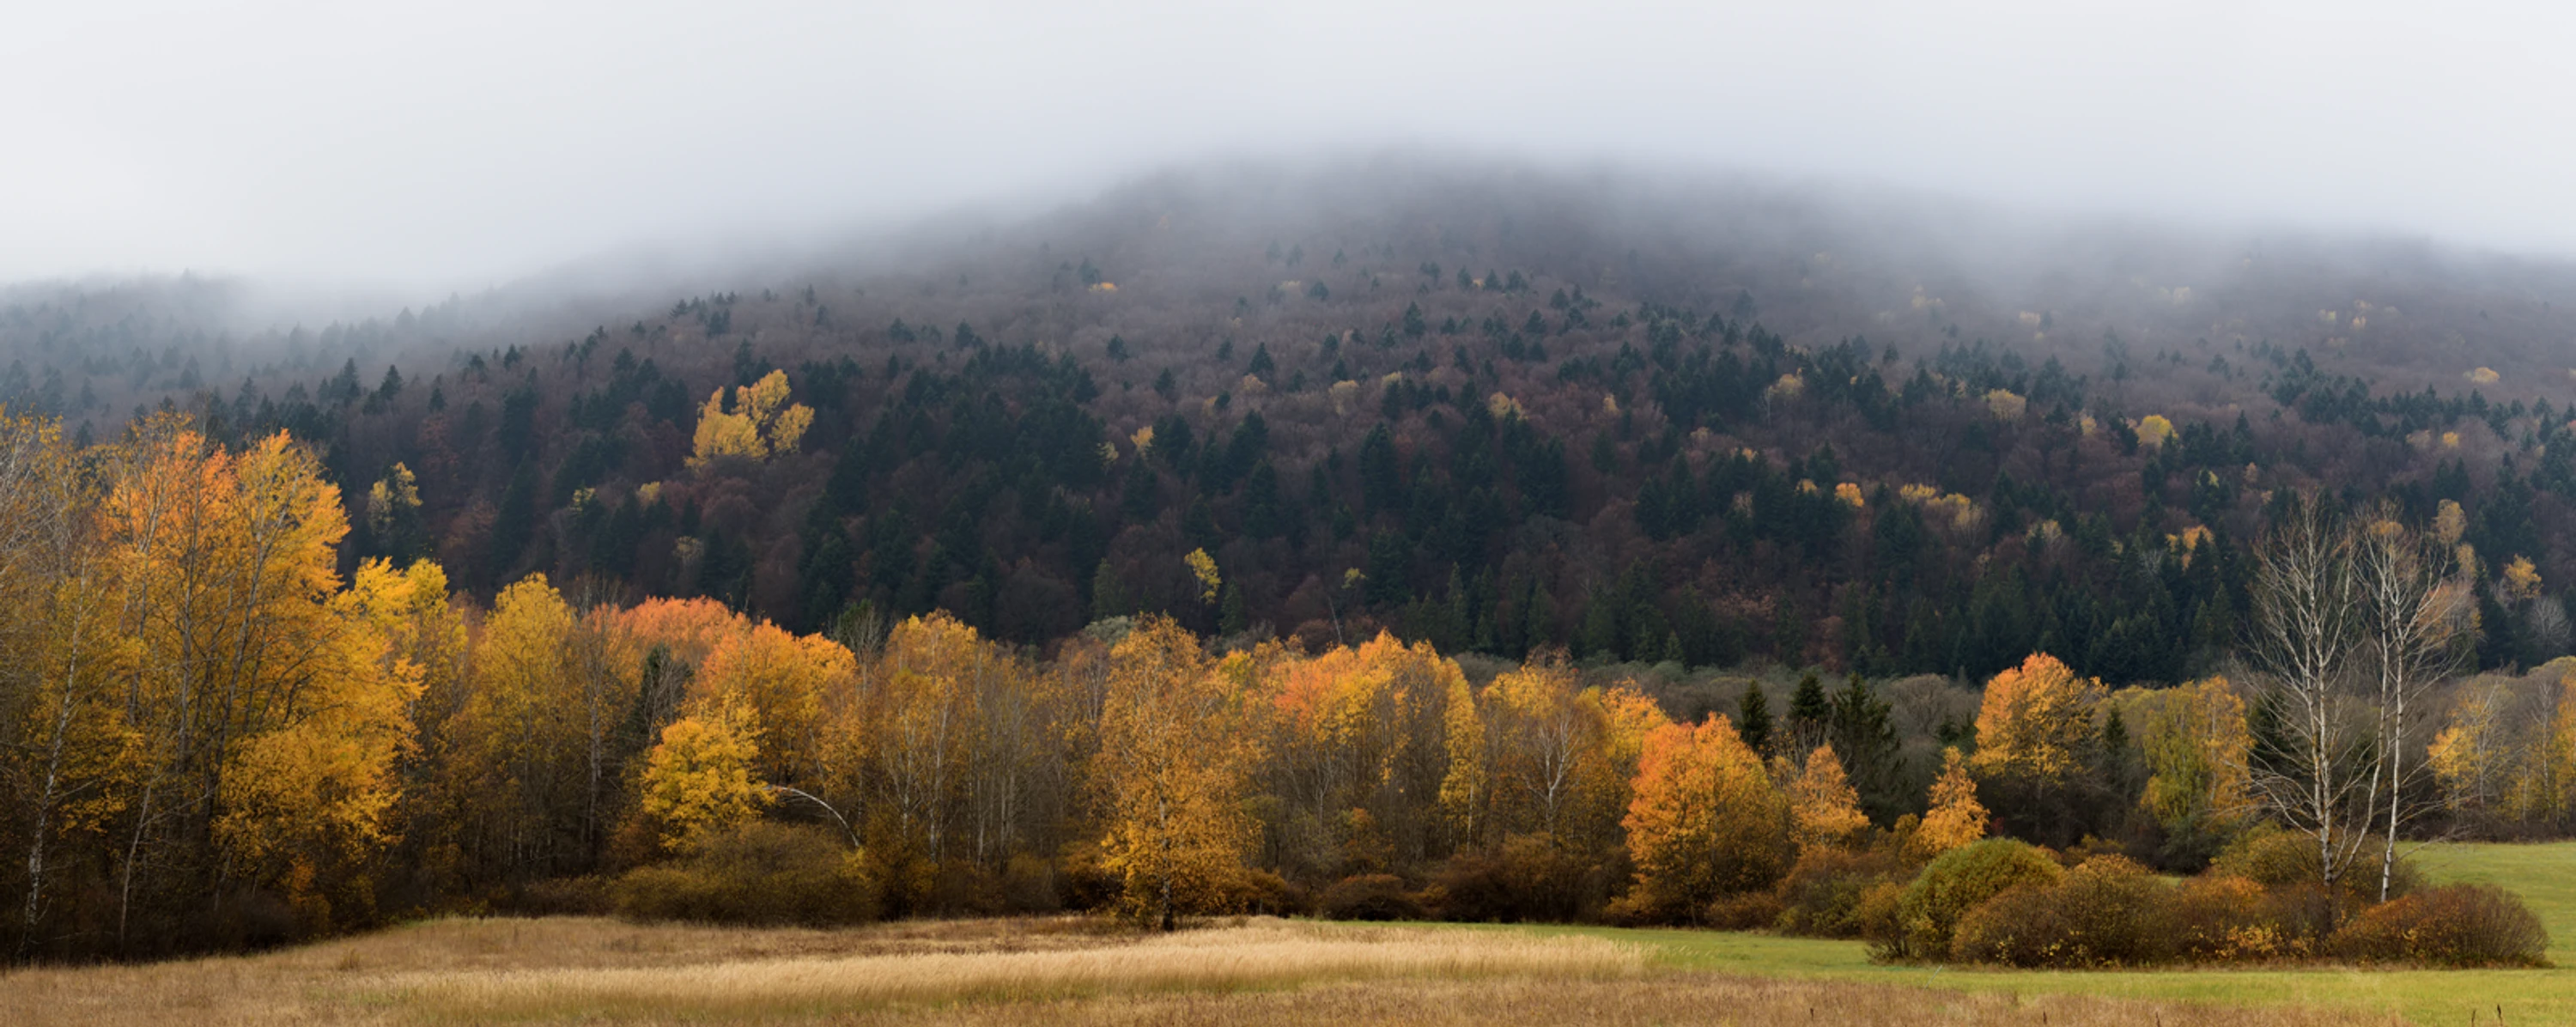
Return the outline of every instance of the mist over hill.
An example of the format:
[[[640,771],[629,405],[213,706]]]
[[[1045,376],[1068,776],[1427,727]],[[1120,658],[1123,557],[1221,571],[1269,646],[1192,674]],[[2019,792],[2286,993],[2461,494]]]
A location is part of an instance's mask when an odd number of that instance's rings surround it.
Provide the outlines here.
[[[436,556],[460,586],[482,595],[534,571],[614,597],[703,595],[804,630],[847,617],[947,610],[990,635],[1041,646],[1104,616],[1164,611],[1205,632],[1326,642],[1383,627],[1454,650],[1706,666],[1762,661],[1895,673],[1987,674],[2043,650],[2112,681],[2173,681],[2216,665],[2248,609],[2243,552],[2270,506],[2302,491],[2432,524],[2451,503],[2483,572],[2482,663],[2532,665],[2566,651],[2576,442],[2569,429],[2576,266],[2401,239],[2046,218],[1930,196],[1753,178],[1412,157],[1207,165],[1150,175],[1056,210],[967,213],[831,245],[595,261],[513,286],[361,315],[370,298],[297,296],[258,282],[192,277],[27,284],[0,291],[0,400],[106,442],[141,410],[181,409],[232,443],[281,429],[322,452],[356,526],[341,558]],[[792,445],[709,452],[704,425],[775,369],[814,418]],[[1206,552],[1223,582],[1209,598],[1185,557]],[[2506,583],[2522,559],[2540,584]]]

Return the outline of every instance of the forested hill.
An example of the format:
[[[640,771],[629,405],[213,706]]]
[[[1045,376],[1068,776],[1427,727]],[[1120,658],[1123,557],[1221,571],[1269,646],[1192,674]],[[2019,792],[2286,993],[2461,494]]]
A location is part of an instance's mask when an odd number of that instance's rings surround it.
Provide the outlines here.
[[[896,614],[942,609],[996,637],[1041,645],[1106,615],[1161,610],[1200,630],[1362,640],[1373,625],[1461,650],[1710,665],[1767,659],[1871,672],[1991,674],[2041,650],[2113,682],[2180,680],[2218,657],[2247,611],[2244,553],[2271,503],[2312,488],[2352,505],[2380,502],[2471,549],[2481,584],[2481,663],[2533,665],[2570,647],[2564,587],[2575,579],[2574,268],[2384,242],[2042,225],[1926,201],[1761,186],[1380,160],[1306,171],[1239,167],[1163,175],[1038,218],[935,228],[812,269],[623,302],[530,303],[531,289],[327,328],[252,329],[226,318],[226,284],[197,280],[19,288],[0,295],[0,401],[112,438],[136,408],[171,403],[231,443],[283,428],[321,452],[356,525],[341,558],[436,556],[462,588],[485,594],[536,570],[600,596],[707,596],[802,630],[863,607]]]

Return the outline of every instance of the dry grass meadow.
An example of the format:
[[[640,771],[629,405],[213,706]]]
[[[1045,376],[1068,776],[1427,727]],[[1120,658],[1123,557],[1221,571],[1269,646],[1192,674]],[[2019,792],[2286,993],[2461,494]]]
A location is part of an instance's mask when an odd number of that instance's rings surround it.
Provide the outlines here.
[[[1782,979],[1671,967],[1642,947],[1589,937],[1257,920],[1218,923],[1166,936],[1138,935],[1105,921],[1076,918],[903,923],[840,931],[733,929],[559,918],[443,920],[269,954],[131,966],[26,968],[0,974],[0,1024],[592,1023],[1115,1024],[1733,1024],[1824,1023],[1870,1025],[2030,1024],[2291,1025],[2351,1022],[2346,1015],[2083,996],[2020,996],[1881,984]]]

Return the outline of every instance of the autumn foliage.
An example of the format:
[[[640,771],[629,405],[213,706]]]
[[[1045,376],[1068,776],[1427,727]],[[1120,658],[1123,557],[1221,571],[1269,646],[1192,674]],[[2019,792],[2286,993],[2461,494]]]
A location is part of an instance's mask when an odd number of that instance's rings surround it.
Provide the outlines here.
[[[1626,826],[1638,884],[1628,901],[1638,917],[1665,920],[1694,920],[1711,903],[1725,896],[1767,888],[1786,870],[1789,857],[1789,808],[1760,759],[1738,736],[1727,718],[1714,716],[1695,726],[1667,724],[1647,735]]]
[[[1227,912],[1695,923],[1880,936],[1909,958],[2032,959],[2018,928],[2135,891],[2136,872],[2098,859],[2066,889],[1977,913],[2011,885],[2055,880],[2022,842],[1985,841],[1992,823],[2041,789],[2101,780],[2131,758],[2140,783],[2123,801],[2150,830],[2223,844],[2245,823],[2248,705],[2226,680],[2116,696],[2041,655],[1987,684],[1973,731],[1944,723],[1962,744],[1900,753],[1881,691],[1859,677],[1833,695],[1800,688],[1764,757],[1724,715],[1676,724],[1648,687],[1546,653],[1474,674],[1433,645],[1378,632],[1351,645],[1208,639],[1161,615],[1107,619],[1041,653],[999,642],[947,613],[890,620],[861,605],[823,634],[793,631],[704,597],[630,603],[531,573],[478,604],[429,560],[339,563],[344,504],[311,451],[281,436],[232,451],[167,418],[83,453],[44,422],[0,421],[0,596],[31,613],[0,621],[2,843],[15,899],[4,935],[25,955],[142,954],[288,940],[444,909],[573,909],[770,922],[1111,908],[1156,926]],[[2502,719],[2467,701],[2431,746],[2429,764],[2461,803],[2554,802],[2482,747]],[[2463,899],[2378,914],[2371,930],[2399,922],[2520,923],[2488,902]],[[2561,715],[2539,737],[2576,738]],[[2093,946],[2090,960],[2147,958]]]

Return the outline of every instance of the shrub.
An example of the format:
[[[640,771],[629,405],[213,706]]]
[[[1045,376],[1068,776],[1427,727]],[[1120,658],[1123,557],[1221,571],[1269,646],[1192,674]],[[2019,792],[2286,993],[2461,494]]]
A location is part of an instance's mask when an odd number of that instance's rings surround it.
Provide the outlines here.
[[[1876,937],[1878,957],[1888,959],[1934,959],[1948,954],[1958,920],[1968,912],[2015,884],[2052,884],[2064,871],[2042,850],[2011,838],[1982,840],[1944,853],[1930,862],[1905,890],[1887,934]]]
[[[2177,888],[2173,897],[2173,939],[2178,957],[2195,962],[2235,962],[2306,956],[2313,952],[2313,932],[2300,929],[2304,918],[2293,915],[2301,903],[2299,895],[2267,890],[2246,877],[2213,872],[2187,880]]]
[[[1247,914],[1277,916],[1291,916],[1307,912],[1312,903],[1305,890],[1269,871],[1255,868],[1243,868],[1228,873],[1219,886],[1221,907]]]
[[[1004,908],[1016,913],[1050,913],[1058,911],[1063,907],[1057,884],[1058,874],[1055,866],[1047,860],[1026,853],[1009,858],[1001,878],[1002,901]]]
[[[2267,824],[2241,836],[2212,862],[2213,871],[2245,877],[2266,887],[2278,889],[2321,881],[2321,857],[2314,838]],[[2356,901],[2379,900],[2379,863],[2372,853],[2365,853],[2339,881],[2337,890]],[[2422,878],[2409,862],[2400,861],[2391,875],[2389,897],[2394,899],[2420,888]]]
[[[1864,896],[1873,889],[1896,878],[1902,866],[1893,852],[1856,853],[1827,849],[1815,849],[1802,854],[1776,892],[1783,905],[1775,925],[1785,933],[1812,937],[1853,938],[1862,936],[1860,910]]]
[[[1319,902],[1321,914],[1330,919],[1371,921],[1416,920],[1428,918],[1422,904],[1408,892],[1400,878],[1386,874],[1368,874],[1345,878],[1326,889]]]
[[[674,919],[756,924],[825,924],[867,922],[877,916],[876,889],[854,853],[835,835],[814,827],[754,822],[707,834],[677,862],[638,868],[620,877],[611,889],[616,912],[631,919]]]
[[[1861,937],[1881,942],[1882,949],[1902,937],[1900,911],[1908,886],[1906,882],[1890,879],[1871,886],[1862,892],[1855,907],[1853,917]]]
[[[2540,921],[2515,895],[2489,885],[2450,885],[2423,891],[2371,907],[2332,936],[2332,948],[2338,955],[2359,960],[2467,967],[2544,965],[2548,936]]]
[[[1773,926],[1782,916],[1785,905],[1775,891],[1751,891],[1722,897],[1714,901],[1703,913],[1703,922],[1714,929],[1735,931],[1760,929]]]
[[[2029,882],[2012,886],[1966,913],[1957,923],[1950,952],[1953,959],[2027,967],[2087,967],[2152,964],[2170,959],[2176,950],[2173,941],[2174,905],[2172,891],[2143,866],[2121,856],[2096,856],[2052,883]]]
[[[1516,835],[1506,839],[1499,849],[1461,852],[1443,864],[1424,894],[1424,902],[1442,919],[1463,922],[1563,922],[1585,919],[1586,898],[1593,889],[1586,886],[1591,863],[1540,835]]]

